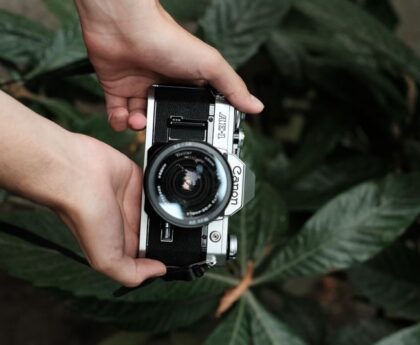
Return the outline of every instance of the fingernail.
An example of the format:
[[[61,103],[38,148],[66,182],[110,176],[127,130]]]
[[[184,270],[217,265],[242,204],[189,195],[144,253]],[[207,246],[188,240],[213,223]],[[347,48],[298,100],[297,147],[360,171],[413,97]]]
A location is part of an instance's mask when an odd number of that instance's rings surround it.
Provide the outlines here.
[[[254,104],[260,108],[264,109],[263,108],[265,107],[261,100],[260,100],[256,97],[253,95],[251,95],[251,99]]]

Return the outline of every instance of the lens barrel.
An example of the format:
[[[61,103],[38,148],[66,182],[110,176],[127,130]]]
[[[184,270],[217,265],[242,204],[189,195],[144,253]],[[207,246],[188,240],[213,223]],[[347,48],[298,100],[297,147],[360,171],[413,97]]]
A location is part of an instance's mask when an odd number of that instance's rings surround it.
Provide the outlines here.
[[[148,163],[145,176],[145,193],[154,211],[167,222],[180,227],[191,228],[205,225],[222,215],[230,200],[232,189],[232,175],[231,170],[226,160],[218,150],[208,144],[201,142],[186,141],[168,145],[159,150]]]

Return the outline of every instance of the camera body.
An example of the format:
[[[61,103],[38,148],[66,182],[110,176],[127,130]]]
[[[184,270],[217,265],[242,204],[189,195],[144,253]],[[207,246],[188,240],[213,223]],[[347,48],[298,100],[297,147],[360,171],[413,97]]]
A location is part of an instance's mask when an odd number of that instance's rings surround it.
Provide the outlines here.
[[[228,234],[229,217],[240,210],[254,196],[255,176],[239,158],[245,135],[239,125],[245,116],[228,103],[224,97],[210,88],[156,85],[150,89],[148,99],[144,168],[145,172],[140,231],[139,256],[162,261],[167,267],[167,280],[193,280],[203,275],[206,270],[214,266],[224,266],[227,260],[235,258],[237,250],[237,238]]]

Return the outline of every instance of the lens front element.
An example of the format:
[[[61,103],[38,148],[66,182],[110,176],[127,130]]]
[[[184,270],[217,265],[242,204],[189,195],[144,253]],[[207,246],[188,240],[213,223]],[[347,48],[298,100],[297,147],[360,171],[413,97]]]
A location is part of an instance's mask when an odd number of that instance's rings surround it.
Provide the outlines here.
[[[174,225],[185,227],[194,227],[206,224],[218,217],[224,210],[229,202],[232,190],[232,177],[230,169],[224,157],[215,149],[209,145],[198,142],[183,142],[170,145],[161,150],[149,164],[147,171],[145,184],[146,194],[154,210],[164,219]]]

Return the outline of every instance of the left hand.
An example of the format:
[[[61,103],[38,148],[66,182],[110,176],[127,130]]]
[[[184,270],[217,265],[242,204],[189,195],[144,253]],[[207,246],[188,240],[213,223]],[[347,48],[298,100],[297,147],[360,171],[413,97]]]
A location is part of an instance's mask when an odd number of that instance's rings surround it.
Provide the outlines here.
[[[128,158],[113,148],[95,139],[82,135],[70,133],[68,141],[72,144],[67,148],[67,155],[71,160],[71,166],[75,167],[68,173],[63,169],[61,175],[69,186],[66,193],[62,192],[61,198],[65,200],[57,207],[51,206],[69,227],[78,241],[88,261],[93,268],[128,287],[135,287],[141,284],[145,279],[162,276],[167,272],[164,264],[158,261],[144,258],[137,258],[139,239],[140,210],[142,175],[140,168]],[[51,185],[55,178],[50,179]]]
[[[159,261],[137,257],[138,251],[142,173],[138,166],[122,153],[95,139],[82,135],[72,133],[32,111],[4,93],[0,91],[0,187],[48,207],[55,211],[68,226],[79,243],[87,259],[94,269],[129,287],[137,286],[147,278],[161,276],[167,271],[165,265]]]

